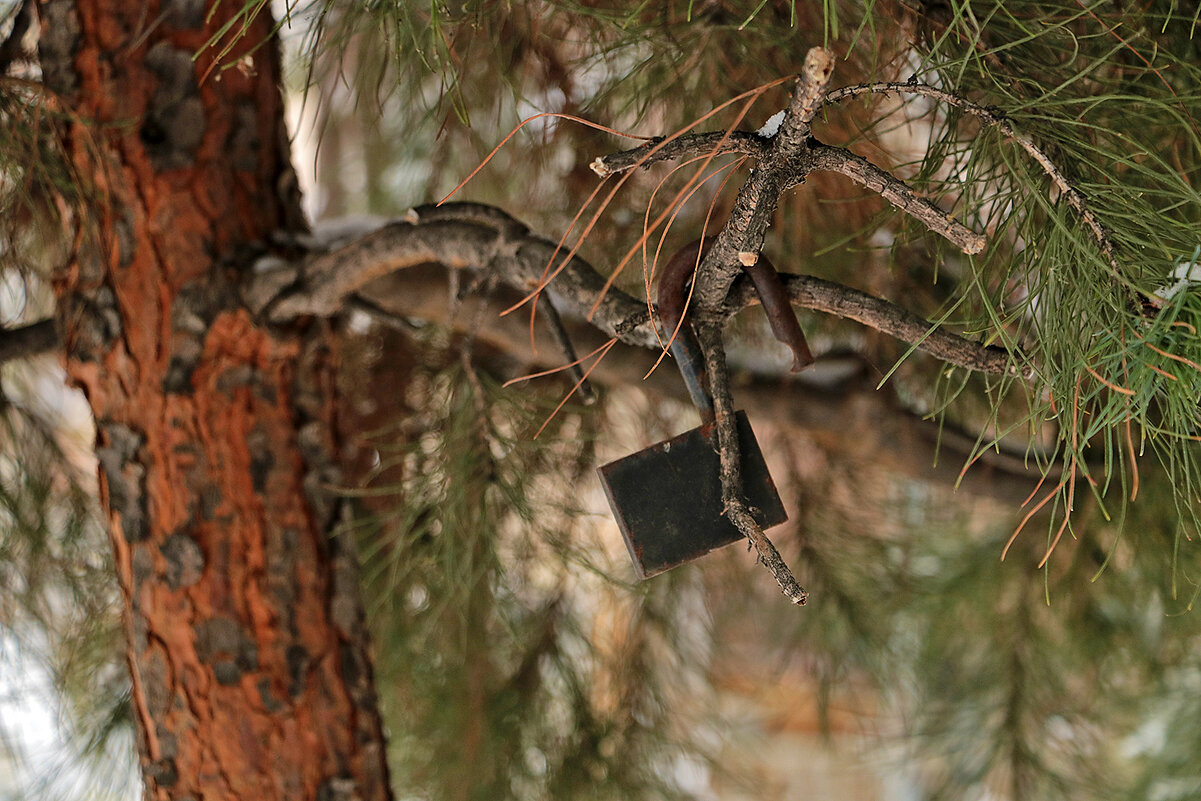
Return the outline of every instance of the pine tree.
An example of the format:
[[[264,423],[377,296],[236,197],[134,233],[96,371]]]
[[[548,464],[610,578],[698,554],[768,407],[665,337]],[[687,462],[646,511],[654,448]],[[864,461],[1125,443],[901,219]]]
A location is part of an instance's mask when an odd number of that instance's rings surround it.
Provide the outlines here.
[[[1191,797],[1201,774],[1188,712],[1175,700],[1196,676],[1196,559],[1201,327],[1197,19],[1175,3],[893,2],[869,3],[313,3],[272,25],[264,2],[134,11],[117,4],[18,3],[3,49],[5,266],[34,300],[4,335],[7,455],[3,571],[15,577],[0,625],[60,637],[55,667],[93,753],[112,731],[133,730],[150,797],[314,797],[677,797],[681,759],[736,782],[743,766],[707,739],[722,682],[726,645],[749,642],[780,665],[805,664],[822,704],[861,684],[915,736],[904,740],[922,797]],[[640,442],[678,431],[686,395],[668,360],[640,385],[673,332],[657,330],[651,277],[691,240],[716,237],[698,262],[690,307],[722,415],[734,398],[762,430],[795,524],[770,532],[783,558],[774,571],[793,607],[759,566],[730,552],[632,587],[579,506],[598,457],[616,456],[622,408],[645,416]],[[86,490],[13,358],[55,349],[91,406],[111,561],[99,564]],[[377,213],[398,222],[307,229],[285,147],[280,87],[303,92],[302,122],[316,131],[317,215]],[[769,339],[741,267],[770,261],[818,359],[811,378],[783,379],[791,358]],[[98,695],[120,638],[132,672],[127,698]],[[729,424],[722,423],[726,512],[743,509]],[[769,564],[776,549],[746,520],[740,524]],[[290,83],[275,64],[278,41],[293,44]],[[588,381],[601,403],[559,407]]]

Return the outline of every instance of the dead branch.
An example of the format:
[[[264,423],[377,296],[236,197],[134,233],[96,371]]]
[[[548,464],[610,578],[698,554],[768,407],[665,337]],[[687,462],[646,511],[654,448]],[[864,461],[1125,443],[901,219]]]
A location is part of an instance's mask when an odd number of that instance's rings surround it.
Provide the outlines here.
[[[1078,213],[1093,237],[1106,260],[1117,274],[1119,270],[1115,248],[1105,228],[1089,208],[1083,193],[1072,184],[1044,151],[1029,137],[1018,132],[1006,118],[994,110],[973,102],[953,93],[920,83],[881,82],[848,86],[829,92],[823,101],[828,105],[870,93],[892,93],[925,96],[948,104],[979,120],[988,126],[997,128],[1004,136],[1017,144],[1037,162],[1072,208]]]
[[[853,320],[911,345],[949,364],[988,374],[1017,376],[1028,379],[1034,376],[1034,367],[1018,352],[974,342],[952,333],[915,314],[884,300],[846,286],[811,276],[780,273],[792,303],[798,306]],[[733,314],[759,301],[751,287],[740,283],[735,285],[725,309],[727,314]]]
[[[422,207],[411,212],[411,222],[395,222],[333,251],[313,257],[298,269],[291,266],[259,274],[245,295],[248,307],[280,324],[304,315],[329,316],[338,313],[358,290],[375,279],[424,264],[493,271],[501,282],[526,294],[543,285],[546,267],[557,250],[556,244],[529,233],[526,227],[499,209],[478,204],[448,204],[441,207]],[[785,275],[785,283],[794,305],[857,321],[929,353],[953,365],[993,374],[1032,375],[1030,366],[1021,364],[1020,355],[981,345],[944,330],[890,302],[832,282],[807,276]],[[660,348],[644,302],[611,287],[591,320],[600,331],[640,348]],[[579,318],[586,317],[606,281],[589,263],[576,255],[546,288],[564,313]],[[758,297],[740,289],[716,312],[723,319],[759,301]]]
[[[785,595],[796,605],[805,605],[807,598],[806,593],[751,513],[745,500],[741,466],[742,459],[739,444],[720,323],[705,323],[694,327],[705,355],[706,369],[713,401],[718,442],[724,514],[755,547],[762,562],[769,569]]]
[[[878,194],[893,205],[916,219],[933,232],[947,239],[967,254],[976,254],[984,249],[986,238],[963,225],[929,201],[916,195],[908,185],[862,157],[844,149],[814,143],[810,148],[812,157],[811,170],[837,172],[849,178],[857,184]]]
[[[722,154],[727,153],[747,155],[757,159],[763,158],[770,149],[772,140],[744,131],[733,131],[727,134],[723,132],[708,132],[682,136],[664,145],[652,154],[648,152],[662,140],[654,140],[643,146],[599,157],[589,166],[601,178],[639,166],[644,169],[662,161],[685,160],[693,156],[711,154],[720,145]]]
[[[721,306],[742,265],[761,251],[767,230],[772,221],[782,192],[809,171],[809,125],[814,107],[825,90],[832,72],[834,55],[823,48],[812,48],[808,53],[797,85],[779,131],[772,140],[769,152],[757,162],[756,168],[739,190],[730,217],[715,239],[698,272],[694,293],[701,314],[711,313]]]

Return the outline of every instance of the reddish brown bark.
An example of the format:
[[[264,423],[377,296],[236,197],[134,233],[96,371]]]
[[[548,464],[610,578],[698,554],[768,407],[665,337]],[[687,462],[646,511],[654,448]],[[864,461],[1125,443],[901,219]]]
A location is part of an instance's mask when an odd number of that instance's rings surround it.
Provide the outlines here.
[[[135,714],[148,799],[387,799],[389,790],[352,558],[328,538],[338,510],[323,488],[337,475],[333,466],[332,358],[324,332],[281,332],[263,327],[242,308],[235,288],[249,272],[249,258],[299,221],[283,127],[275,48],[254,48],[270,38],[270,21],[260,18],[214,71],[212,49],[192,57],[240,3],[220,3],[207,23],[208,9],[191,2],[133,3],[123,0],[43,3],[41,54],[47,82],[92,123],[69,133],[77,164],[107,194],[96,248],[84,248],[59,293],[69,374],[87,393],[97,424],[101,485],[124,599]]]

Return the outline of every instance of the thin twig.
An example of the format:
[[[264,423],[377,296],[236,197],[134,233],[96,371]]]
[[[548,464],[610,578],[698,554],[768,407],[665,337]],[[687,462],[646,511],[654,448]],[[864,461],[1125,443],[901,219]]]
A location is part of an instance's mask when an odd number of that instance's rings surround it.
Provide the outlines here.
[[[1116,273],[1120,272],[1115,249],[1105,228],[1089,208],[1083,193],[1073,185],[1045,152],[1035,144],[1031,138],[1019,133],[1006,118],[994,110],[968,100],[953,93],[926,84],[899,82],[881,82],[848,86],[827,93],[824,100],[827,105],[869,93],[892,93],[918,95],[938,100],[956,108],[990,126],[994,127],[1017,144],[1036,161],[1086,225],[1107,261]]]
[[[929,201],[919,196],[904,182],[860,156],[842,148],[816,144],[810,147],[812,155],[812,170],[837,172],[849,178],[856,183],[878,194],[899,209],[912,216],[933,232],[944,237],[967,254],[981,253],[987,242],[986,237],[971,230]]]
[[[754,545],[762,562],[771,572],[783,592],[794,604],[803,605],[807,602],[807,593],[799,584],[793,574],[748,508],[743,489],[740,451],[724,350],[721,339],[721,325],[717,323],[705,323],[697,327],[697,334],[705,355],[707,373],[714,404],[716,430],[718,437],[723,506],[725,515]]]
[[[591,165],[592,170],[603,177],[630,169],[636,166],[646,169],[652,165],[663,161],[682,160],[712,153],[719,142],[724,141],[721,147],[723,153],[737,153],[761,159],[771,148],[771,141],[756,134],[743,131],[733,131],[727,136],[715,131],[683,136],[667,144],[648,156],[649,146],[643,146],[599,157]]]
[[[416,322],[381,306],[373,300],[357,293],[347,298],[345,304],[346,308],[365,314],[375,322],[397,331],[411,334],[419,328]]]
[[[585,405],[591,405],[596,402],[597,396],[590,383],[584,375],[572,342],[557,310],[552,300],[548,297],[545,303],[544,308],[549,330],[567,361],[568,365],[567,370],[570,377],[578,387],[581,399]]]

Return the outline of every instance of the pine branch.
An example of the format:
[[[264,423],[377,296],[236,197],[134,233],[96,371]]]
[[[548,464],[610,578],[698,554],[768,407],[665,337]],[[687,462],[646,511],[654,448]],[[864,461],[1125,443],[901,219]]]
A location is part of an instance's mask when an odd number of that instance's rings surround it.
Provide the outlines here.
[[[526,227],[497,208],[475,204],[449,204],[439,207],[422,207],[411,212],[408,222],[391,223],[330,253],[317,255],[305,263],[259,274],[245,294],[247,305],[257,313],[265,313],[275,322],[285,322],[304,315],[331,316],[340,312],[357,291],[374,279],[418,265],[436,263],[454,269],[492,270],[503,283],[528,294],[544,286],[567,313],[584,318],[605,286],[605,279],[587,262],[576,255],[550,283],[545,282],[545,269],[559,251],[558,245],[529,233]],[[836,283],[807,276],[784,275],[786,289],[796,306],[854,320],[923,350],[953,365],[987,373],[1031,375],[1032,367],[1021,365],[1021,355],[965,340],[887,301]],[[611,286],[591,319],[597,329],[632,346],[661,349],[644,302]],[[759,302],[753,291],[736,286],[734,295],[716,312],[723,319]]]
[[[848,177],[857,184],[876,193],[896,207],[913,217],[931,231],[947,239],[967,254],[975,254],[982,251],[987,241],[985,237],[969,229],[929,201],[915,194],[908,185],[860,156],[844,149],[818,144],[811,146],[812,170],[836,172]]]
[[[953,106],[989,126],[997,128],[1003,135],[1014,142],[1036,161],[1068,203],[1079,215],[1116,275],[1120,273],[1114,246],[1104,226],[1091,211],[1082,192],[1066,178],[1063,172],[1043,150],[1029,137],[1019,133],[1007,119],[995,110],[970,101],[954,93],[916,82],[882,82],[849,86],[829,92],[824,99],[827,105],[871,93],[892,93],[925,96]]]
[[[808,596],[751,513],[744,494],[739,443],[720,324],[706,323],[695,327],[706,361],[706,370],[713,399],[720,463],[720,473],[724,514],[755,547],[763,564],[769,569],[785,596],[798,605],[805,605]]]
[[[832,74],[834,55],[823,48],[812,48],[807,53],[800,77],[780,128],[767,155],[758,161],[755,170],[739,190],[729,218],[714,240],[698,271],[694,289],[694,296],[702,313],[717,309],[722,305],[731,285],[745,263],[752,263],[762,248],[767,229],[772,223],[781,193],[789,186],[801,181],[810,168],[811,158],[808,145],[812,108],[825,90]]]

